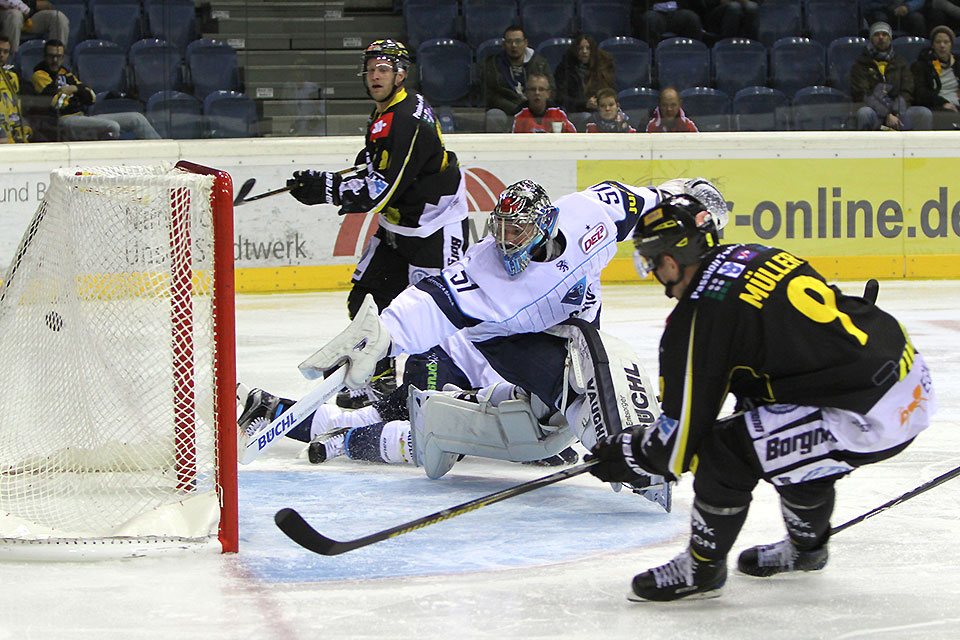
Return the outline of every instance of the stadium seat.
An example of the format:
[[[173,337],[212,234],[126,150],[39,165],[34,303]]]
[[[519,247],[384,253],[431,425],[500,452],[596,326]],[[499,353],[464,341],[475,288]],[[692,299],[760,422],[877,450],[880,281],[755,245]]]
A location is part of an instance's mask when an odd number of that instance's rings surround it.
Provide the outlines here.
[[[530,45],[535,48],[540,42],[554,37],[571,35],[574,31],[575,18],[574,3],[567,0],[521,0],[519,5],[521,22],[526,36]]]
[[[475,57],[476,62],[482,64],[485,59],[491,55],[497,54],[503,50],[503,37],[488,39],[476,47]]]
[[[902,36],[893,39],[892,46],[895,54],[906,59],[911,66],[917,59],[920,51],[931,46],[931,40],[915,36]]]
[[[44,41],[39,39],[25,41],[20,44],[14,56],[14,67],[19,71],[19,75],[22,80],[21,87],[29,85],[35,66],[43,61],[44,49]]]
[[[650,119],[650,114],[658,106],[659,90],[645,87],[637,87],[623,90],[618,93],[618,100],[623,111],[630,117],[630,121],[638,131],[644,131]]]
[[[579,5],[580,27],[581,31],[592,36],[599,42],[618,35],[629,36],[631,32],[630,11],[630,4],[626,2],[606,1],[589,2],[585,0],[580,0]]]
[[[56,9],[66,15],[69,22],[68,40],[65,53],[71,55],[76,45],[81,42],[86,40],[90,37],[88,9],[86,0],[58,0],[56,3]]]
[[[217,90],[207,95],[203,101],[203,113],[206,126],[206,136],[212,138],[223,138],[256,137],[258,133],[258,122],[256,104],[252,98],[241,92]]]
[[[827,77],[830,85],[848,94],[850,85],[850,71],[854,63],[864,52],[867,41],[865,38],[853,36],[838,38],[831,42],[827,50]]]
[[[117,44],[125,51],[129,50],[132,44],[141,38],[143,34],[143,27],[142,9],[140,0],[92,0],[89,6],[92,18],[94,36],[98,39],[110,41]]]
[[[615,36],[599,43],[597,47],[613,55],[615,75],[614,79],[615,89],[619,91],[629,88],[651,86],[651,70],[652,54],[650,48],[644,41],[624,36]]]
[[[166,41],[173,45],[179,52],[183,53],[189,43],[197,38],[196,17],[196,8],[194,0],[144,0],[144,8],[147,19],[148,31],[149,36]]]
[[[415,51],[424,41],[437,38],[444,38],[457,39],[459,35],[459,6],[457,0],[409,0],[403,4],[403,13],[406,35],[404,42],[411,51]]]
[[[807,0],[804,4],[804,21],[808,35],[812,39],[818,41],[826,47],[836,39],[842,37],[855,35],[859,30],[859,13],[857,0]]]
[[[447,106],[441,106],[434,110],[437,119],[440,124],[442,133],[447,134],[456,132],[455,121],[454,115],[451,107]]]
[[[767,51],[765,46],[758,41],[742,38],[729,38],[718,41],[712,48],[711,55],[715,87],[732,96],[738,91],[749,86],[764,86],[767,81]]]
[[[571,46],[573,42],[572,38],[566,37],[559,37],[549,39],[539,44],[536,48],[536,53],[546,59],[554,71],[558,65],[567,49]]]
[[[657,79],[660,90],[671,85],[679,91],[689,87],[710,85],[710,51],[702,41],[676,37],[664,40],[657,45],[655,53],[655,62],[657,73]]]
[[[128,57],[133,72],[134,80],[140,99],[149,98],[159,91],[173,90],[178,91],[182,88],[182,58],[174,46],[159,39],[145,39],[136,42],[131,46]]]
[[[143,114],[145,111],[145,105],[140,101],[132,98],[116,97],[111,97],[105,92],[103,93],[98,93],[96,101],[90,110],[89,115],[95,115],[126,112],[137,112]]]
[[[840,90],[825,86],[812,86],[799,89],[792,100],[793,112],[793,129],[803,131],[836,130],[853,128],[850,98]]]
[[[800,0],[778,1],[769,0],[759,5],[757,17],[758,40],[769,48],[778,40],[785,37],[800,36],[802,32],[801,11],[801,5]]]
[[[729,131],[731,107],[729,96],[723,91],[708,87],[693,87],[682,90],[679,94],[682,102],[682,107],[686,115],[694,121],[700,131]]]
[[[778,90],[763,86],[755,86],[742,89],[734,95],[732,107],[733,115],[737,130],[742,131],[764,131],[785,130],[789,129],[789,101],[786,95]]]
[[[421,44],[417,52],[418,67],[420,74],[420,90],[432,105],[450,105],[457,104],[464,105],[469,101],[472,77],[473,51],[469,45],[461,41],[450,39],[431,39]]]
[[[823,45],[816,41],[801,37],[789,37],[776,41],[771,51],[771,68],[772,86],[791,97],[802,87],[825,84],[825,54]]]
[[[178,91],[160,91],[150,96],[146,105],[146,116],[158,133],[162,138],[185,139],[202,138],[203,132],[202,103],[194,97]]]
[[[497,37],[502,37],[505,29],[509,26],[518,22],[518,10],[516,0],[463,0],[462,7],[465,29],[466,42],[474,48],[484,41]]]
[[[202,100],[210,93],[217,90],[229,90],[238,91],[242,90],[239,74],[237,54],[233,47],[225,42],[211,39],[199,39],[188,44],[186,52],[186,62],[190,75],[194,95]]]
[[[110,92],[119,93],[128,91],[128,76],[127,57],[125,53],[116,43],[100,40],[87,40],[76,45],[73,56],[75,70],[79,78],[97,94]]]

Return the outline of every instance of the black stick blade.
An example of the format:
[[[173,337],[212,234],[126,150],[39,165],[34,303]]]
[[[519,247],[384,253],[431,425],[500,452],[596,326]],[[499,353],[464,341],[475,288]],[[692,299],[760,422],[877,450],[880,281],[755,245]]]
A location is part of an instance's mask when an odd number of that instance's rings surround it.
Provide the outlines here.
[[[337,550],[337,542],[322,535],[304,520],[297,511],[291,508],[283,508],[276,513],[275,522],[279,529],[292,540],[301,546],[315,553],[323,555],[338,555],[346,550]]]
[[[234,206],[241,204],[252,189],[256,181],[255,177],[246,180],[237,191],[234,201]]]

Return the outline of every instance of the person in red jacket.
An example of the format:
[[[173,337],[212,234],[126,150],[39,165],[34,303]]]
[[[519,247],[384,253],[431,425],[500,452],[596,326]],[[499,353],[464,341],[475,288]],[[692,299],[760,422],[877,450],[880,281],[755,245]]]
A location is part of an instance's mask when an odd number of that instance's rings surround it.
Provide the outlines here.
[[[556,132],[575,133],[576,129],[567,117],[566,113],[560,108],[547,106],[551,96],[551,91],[548,77],[543,75],[535,74],[528,76],[525,91],[528,101],[528,106],[524,107],[514,118],[512,133],[539,133]]]
[[[682,103],[677,90],[671,87],[661,89],[658,106],[654,111],[653,116],[646,128],[646,133],[669,132],[698,132],[698,129],[693,121],[687,118],[682,108]]]

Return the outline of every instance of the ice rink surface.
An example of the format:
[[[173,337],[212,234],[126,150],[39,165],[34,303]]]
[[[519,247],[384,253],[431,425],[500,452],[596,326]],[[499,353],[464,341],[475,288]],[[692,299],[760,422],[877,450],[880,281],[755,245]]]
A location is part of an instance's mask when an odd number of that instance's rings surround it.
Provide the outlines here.
[[[0,640],[135,638],[271,639],[396,638],[652,638],[767,640],[771,638],[960,638],[960,562],[956,553],[960,514],[959,478],[838,534],[831,542],[831,559],[825,571],[763,580],[731,572],[722,598],[663,604],[627,602],[625,596],[632,575],[670,559],[686,545],[692,482],[686,476],[677,488],[671,515],[634,495],[615,494],[587,474],[342,556],[326,558],[299,548],[272,526],[272,515],[279,507],[294,506],[323,534],[343,540],[380,530],[550,472],[529,466],[467,459],[439,481],[429,481],[417,468],[365,465],[338,459],[319,466],[309,465],[294,442],[282,442],[240,473],[241,553],[232,556],[200,555],[92,563],[0,564]],[[941,407],[933,425],[900,456],[861,469],[839,482],[834,524],[840,524],[960,465],[960,401],[951,381],[960,379],[960,282],[883,281],[878,303],[901,319],[931,368]],[[296,399],[309,388],[295,366],[346,325],[345,292],[237,297],[238,377],[245,383]],[[630,342],[656,378],[657,345],[663,323],[673,304],[654,286],[604,287],[602,328]],[[775,491],[761,483],[730,562],[744,548],[784,537]],[[863,282],[844,282],[844,291],[860,292]]]

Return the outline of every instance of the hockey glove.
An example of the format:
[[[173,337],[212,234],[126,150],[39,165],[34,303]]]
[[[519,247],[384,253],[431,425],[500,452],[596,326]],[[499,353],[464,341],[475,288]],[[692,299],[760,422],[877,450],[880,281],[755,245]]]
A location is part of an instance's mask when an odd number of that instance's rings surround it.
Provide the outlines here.
[[[661,194],[661,201],[670,196],[679,195],[688,195],[694,197],[704,205],[718,229],[722,229],[727,223],[729,218],[725,199],[717,188],[707,179],[700,177],[691,179],[680,178],[669,180],[655,187]]]
[[[340,174],[332,172],[305,170],[294,172],[293,177],[287,181],[287,186],[291,188],[290,192],[292,196],[302,203],[307,205],[324,204],[340,205],[340,185],[342,178]]]
[[[584,457],[584,461],[588,462],[595,459],[601,461],[590,469],[590,473],[602,481],[614,483],[648,483],[649,473],[639,466],[634,455],[633,447],[634,429],[628,429],[612,436],[607,437],[594,446],[590,453]]]

